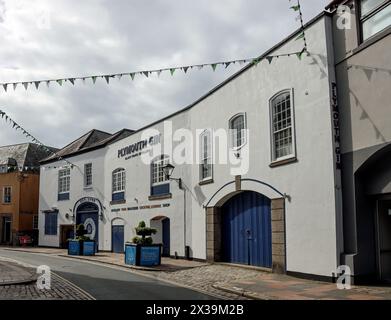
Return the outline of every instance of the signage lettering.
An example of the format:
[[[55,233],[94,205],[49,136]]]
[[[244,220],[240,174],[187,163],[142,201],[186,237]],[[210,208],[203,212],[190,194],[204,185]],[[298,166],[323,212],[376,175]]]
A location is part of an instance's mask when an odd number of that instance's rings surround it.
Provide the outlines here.
[[[140,156],[143,150],[148,146],[156,145],[156,144],[160,143],[160,135],[156,135],[144,140],[130,145],[118,150],[118,158],[121,158],[126,157],[125,161],[126,160],[138,156]]]
[[[341,160],[340,139],[340,127],[339,108],[337,98],[337,85],[334,81],[332,84],[332,92],[331,103],[332,111],[333,129],[334,133],[335,151],[336,163],[336,167],[339,171],[341,168]]]

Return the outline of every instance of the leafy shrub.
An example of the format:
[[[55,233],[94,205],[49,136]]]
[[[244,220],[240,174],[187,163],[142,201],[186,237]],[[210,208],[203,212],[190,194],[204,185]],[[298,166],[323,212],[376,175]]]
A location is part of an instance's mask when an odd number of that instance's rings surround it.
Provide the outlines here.
[[[132,239],[133,244],[146,245],[150,245],[153,243],[153,239],[150,236],[157,233],[157,230],[154,228],[146,227],[145,221],[141,221],[138,226],[138,227],[135,228],[137,236]]]

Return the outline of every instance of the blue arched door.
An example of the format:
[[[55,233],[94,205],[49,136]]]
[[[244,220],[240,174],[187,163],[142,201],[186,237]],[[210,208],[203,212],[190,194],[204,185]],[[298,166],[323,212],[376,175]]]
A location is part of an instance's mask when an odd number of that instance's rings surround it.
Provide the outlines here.
[[[95,240],[96,246],[98,250],[99,234],[99,209],[96,204],[87,202],[80,205],[77,209],[76,221],[77,225],[84,224],[86,232],[86,236],[90,237],[90,239]]]
[[[255,192],[245,191],[233,197],[224,204],[222,208],[222,246],[223,260],[227,262],[265,267],[270,268],[272,264],[271,227],[271,201],[266,197]]]

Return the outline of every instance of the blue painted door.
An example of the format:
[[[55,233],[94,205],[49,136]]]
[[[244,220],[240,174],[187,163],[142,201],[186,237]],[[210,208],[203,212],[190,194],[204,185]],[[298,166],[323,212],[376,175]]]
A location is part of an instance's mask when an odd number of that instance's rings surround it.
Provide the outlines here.
[[[170,222],[169,218],[164,218],[166,219],[162,220],[162,226],[163,234],[162,234],[163,250],[162,255],[165,256],[170,256]]]
[[[112,251],[115,253],[124,253],[124,226],[112,226]]]
[[[77,224],[84,224],[86,232],[86,236],[90,237],[91,240],[95,240],[97,250],[98,250],[99,236],[99,220],[98,215],[99,211],[97,206],[92,203],[84,203],[78,207],[77,212]]]
[[[271,268],[272,264],[271,231],[271,215],[270,200],[262,195],[254,192],[243,192],[230,199],[222,208],[222,249],[224,261],[233,263],[244,264]]]

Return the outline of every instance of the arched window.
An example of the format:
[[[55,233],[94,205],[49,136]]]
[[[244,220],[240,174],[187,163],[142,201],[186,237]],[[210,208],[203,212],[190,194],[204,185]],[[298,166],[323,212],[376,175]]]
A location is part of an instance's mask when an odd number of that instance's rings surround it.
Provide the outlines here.
[[[272,161],[279,161],[295,157],[295,148],[294,125],[294,117],[292,95],[292,90],[285,90],[274,96],[270,101],[271,125],[271,139]]]
[[[241,113],[234,116],[229,120],[229,124],[230,134],[231,145],[234,150],[237,150],[241,148],[245,144],[247,139],[246,133],[247,126],[246,121],[246,117],[245,113]]]
[[[169,194],[170,190],[169,185],[169,180],[165,175],[163,171],[163,167],[169,163],[169,157],[166,155],[161,155],[154,159],[151,163],[151,195],[153,196]]]
[[[115,169],[112,174],[112,201],[116,201],[125,200],[126,175],[125,170],[126,169],[121,168]]]

